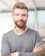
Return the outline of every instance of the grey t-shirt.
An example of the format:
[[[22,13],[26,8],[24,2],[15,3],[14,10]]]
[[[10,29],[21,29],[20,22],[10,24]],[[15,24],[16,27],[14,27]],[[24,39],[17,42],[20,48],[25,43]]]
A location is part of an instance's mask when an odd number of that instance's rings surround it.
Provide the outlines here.
[[[15,30],[12,30],[8,32],[3,35],[2,41],[1,54],[6,54],[4,55],[9,56],[11,54],[9,53],[15,52],[19,52],[19,54],[23,55],[21,56],[26,56],[26,55],[29,56],[30,56],[32,51],[36,44],[40,43],[41,45],[42,43],[39,33],[36,31],[28,28],[26,32],[25,33],[21,35],[17,35],[14,31]],[[29,55],[27,55],[27,54],[28,54]]]

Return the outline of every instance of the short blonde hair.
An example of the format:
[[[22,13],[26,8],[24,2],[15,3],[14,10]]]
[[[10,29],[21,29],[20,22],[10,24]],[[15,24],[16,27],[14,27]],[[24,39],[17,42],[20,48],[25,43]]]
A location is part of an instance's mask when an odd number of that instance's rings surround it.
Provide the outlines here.
[[[27,7],[24,3],[20,2],[21,3],[16,3],[13,8],[14,11],[15,8],[26,9],[28,11]]]

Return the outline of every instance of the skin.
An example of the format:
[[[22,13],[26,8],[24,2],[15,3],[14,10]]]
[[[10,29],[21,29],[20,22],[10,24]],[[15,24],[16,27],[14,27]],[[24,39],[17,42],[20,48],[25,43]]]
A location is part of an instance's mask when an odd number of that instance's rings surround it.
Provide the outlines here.
[[[45,52],[45,50],[41,52],[40,52],[38,56],[44,56]]]
[[[28,14],[26,9],[20,9],[20,8],[19,9],[17,8],[14,10],[14,13],[13,13],[13,20],[14,20],[14,24],[15,22],[18,23],[16,24],[16,29],[18,33],[20,33],[23,32],[25,30],[26,26],[25,24],[27,22]],[[34,48],[32,52],[37,52],[37,51],[40,51],[43,50],[43,47],[39,44],[36,45]],[[11,56],[15,56],[17,54],[18,55],[18,52],[11,53]],[[44,54],[44,51],[43,54]],[[21,21],[22,20],[22,21]],[[17,24],[18,24],[18,25]],[[40,54],[41,55],[41,54]]]
[[[16,29],[18,33],[22,33],[25,29],[26,27],[26,23],[28,18],[28,14],[26,9],[18,9],[16,8],[13,13],[13,18],[14,22],[16,25]]]
[[[28,18],[28,14],[26,9],[15,8],[13,12],[13,16],[12,14],[14,22],[16,26],[15,27],[16,31],[21,34],[22,33],[23,33],[26,27],[26,23]],[[43,47],[39,44],[37,44],[34,48],[32,52],[35,52],[43,50]],[[17,55],[18,56],[18,52],[13,52],[15,53],[11,53],[10,56],[16,56]],[[44,55],[44,52],[43,53]],[[41,54],[40,53],[40,55],[41,55]],[[3,55],[2,54],[2,56],[3,56]],[[4,56],[5,56],[5,55],[4,54]]]

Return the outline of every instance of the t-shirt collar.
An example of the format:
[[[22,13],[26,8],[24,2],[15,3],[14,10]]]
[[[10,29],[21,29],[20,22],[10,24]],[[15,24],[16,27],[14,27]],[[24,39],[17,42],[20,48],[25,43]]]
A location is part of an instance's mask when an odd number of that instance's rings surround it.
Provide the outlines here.
[[[27,26],[23,33],[18,33],[14,27],[14,32],[18,35],[22,35],[23,34],[27,31]]]

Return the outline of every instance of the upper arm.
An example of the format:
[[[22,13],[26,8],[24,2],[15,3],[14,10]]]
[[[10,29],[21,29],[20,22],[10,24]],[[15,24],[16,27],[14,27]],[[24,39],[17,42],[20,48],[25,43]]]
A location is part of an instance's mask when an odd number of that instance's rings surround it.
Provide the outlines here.
[[[36,34],[35,41],[35,45],[39,43],[41,44],[39,45],[43,45],[42,38],[39,33],[38,31]]]
[[[5,35],[3,35],[2,40],[1,50],[1,54],[2,56],[9,55],[10,51],[9,44],[8,43]]]

